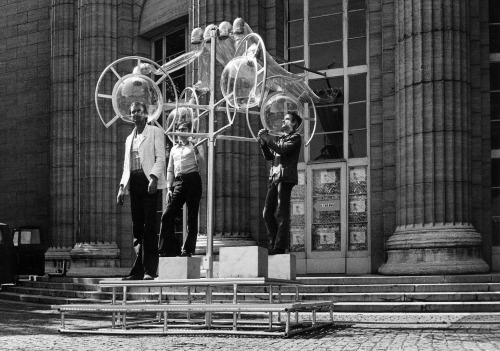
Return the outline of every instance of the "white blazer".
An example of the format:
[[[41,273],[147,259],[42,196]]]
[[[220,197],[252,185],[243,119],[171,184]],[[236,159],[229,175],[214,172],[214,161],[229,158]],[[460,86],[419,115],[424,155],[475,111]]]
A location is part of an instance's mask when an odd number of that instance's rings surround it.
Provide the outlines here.
[[[158,189],[163,189],[167,187],[165,169],[165,137],[162,131],[157,127],[146,124],[145,128],[143,131],[139,146],[139,155],[142,168],[149,181],[151,179],[151,175],[155,175],[158,179]],[[128,189],[130,177],[130,157],[133,138],[136,131],[136,127],[126,139],[123,172],[120,184],[124,186],[125,192],[128,193]]]

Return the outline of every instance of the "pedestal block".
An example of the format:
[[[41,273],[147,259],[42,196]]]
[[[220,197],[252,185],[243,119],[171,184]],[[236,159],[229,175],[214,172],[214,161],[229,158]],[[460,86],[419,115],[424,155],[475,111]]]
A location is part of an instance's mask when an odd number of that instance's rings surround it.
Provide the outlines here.
[[[160,257],[158,267],[158,277],[160,280],[175,279],[200,279],[200,272],[201,258],[197,257]]]
[[[296,280],[296,259],[295,255],[291,254],[280,254],[278,255],[273,255],[269,256],[268,261],[268,277],[270,278],[290,280]]]
[[[241,278],[268,277],[268,250],[258,246],[248,246],[246,247],[221,247],[219,257],[219,278]]]

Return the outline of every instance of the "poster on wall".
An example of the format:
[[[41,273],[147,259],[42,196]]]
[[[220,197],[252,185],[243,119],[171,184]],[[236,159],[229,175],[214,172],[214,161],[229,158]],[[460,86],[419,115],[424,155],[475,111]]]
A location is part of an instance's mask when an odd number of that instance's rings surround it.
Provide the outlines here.
[[[349,211],[352,213],[359,213],[366,212],[366,201],[364,197],[354,197],[350,199],[349,204]]]
[[[290,251],[295,252],[301,252],[305,251],[305,243],[304,232],[304,228],[300,227],[296,227],[294,226],[290,228]]]
[[[336,183],[336,176],[335,172],[327,170],[320,172],[320,183],[323,184],[327,184]]]
[[[366,180],[366,168],[364,167],[354,167],[349,169],[349,181],[352,182],[365,182]]]
[[[318,251],[333,251],[340,250],[340,225],[336,225],[320,226],[319,225],[314,227],[313,242],[313,250]]]

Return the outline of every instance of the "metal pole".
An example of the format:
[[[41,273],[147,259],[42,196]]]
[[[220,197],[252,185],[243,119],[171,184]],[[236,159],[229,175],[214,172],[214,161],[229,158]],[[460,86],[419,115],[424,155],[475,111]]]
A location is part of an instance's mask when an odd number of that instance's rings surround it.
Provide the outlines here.
[[[216,52],[217,28],[215,27],[211,32],[211,50],[210,73],[210,90],[209,113],[209,120],[208,124],[209,134],[208,149],[207,172],[207,238],[206,259],[207,261],[206,278],[213,278],[213,243],[214,221],[214,157],[215,139],[214,135],[215,113],[215,86]],[[212,291],[211,286],[206,286],[206,301],[208,304],[212,303]],[[209,329],[211,325],[211,312],[206,312],[205,317],[206,323]]]
[[[216,37],[216,33],[217,29],[216,28],[211,31],[211,50],[210,73],[210,91],[209,114],[209,120],[208,124],[209,134],[208,149],[207,172],[207,247],[206,251],[207,263],[208,264],[206,278],[213,278],[213,242],[214,220],[214,156],[215,138],[213,138],[215,118],[215,71],[216,67],[215,63]],[[211,295],[206,298],[211,300]],[[210,289],[207,289],[208,294]],[[209,303],[212,301],[206,301]]]

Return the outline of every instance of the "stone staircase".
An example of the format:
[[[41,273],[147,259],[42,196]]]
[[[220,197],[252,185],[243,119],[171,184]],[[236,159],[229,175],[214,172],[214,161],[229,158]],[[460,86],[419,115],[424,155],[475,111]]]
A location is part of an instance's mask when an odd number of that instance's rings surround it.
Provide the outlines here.
[[[321,300],[334,300],[336,313],[352,314],[367,313],[500,313],[500,273],[479,275],[415,276],[400,276],[394,277],[373,275],[350,277],[345,276],[325,277],[298,277],[305,284],[300,289],[302,301]],[[43,304],[101,303],[110,302],[112,297],[111,289],[99,288],[99,281],[104,278],[37,277],[32,276],[27,279],[20,280],[17,286],[3,284],[0,293],[0,299]],[[135,288],[129,292],[127,299],[139,302],[157,302],[159,288]],[[242,287],[239,290],[242,302],[268,301],[268,288]],[[186,289],[181,287],[174,287],[162,290],[164,300],[181,302],[187,298]],[[232,301],[232,288],[218,288],[213,290],[213,301]],[[291,301],[294,296],[294,288],[285,288],[281,289],[283,301]],[[191,290],[192,298],[202,300],[205,296],[205,291],[202,287]],[[117,293],[117,299],[122,299],[121,293]]]

